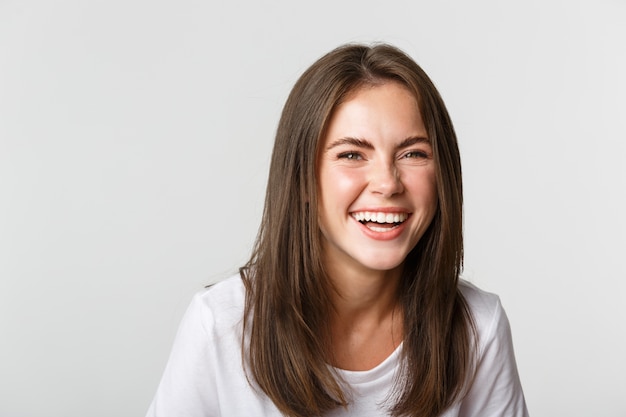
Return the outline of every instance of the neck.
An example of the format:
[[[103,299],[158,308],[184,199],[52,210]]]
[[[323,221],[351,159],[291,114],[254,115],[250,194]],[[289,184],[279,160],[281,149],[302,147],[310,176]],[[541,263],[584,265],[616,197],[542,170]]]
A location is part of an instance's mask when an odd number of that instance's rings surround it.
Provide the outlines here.
[[[388,271],[356,271],[344,270],[340,272],[330,271],[329,276],[333,286],[331,297],[335,318],[342,320],[367,316],[374,320],[376,316],[384,318],[394,311],[398,305],[398,290],[401,274],[401,267]]]
[[[332,307],[330,325],[331,360],[333,365],[341,369],[354,370],[368,370],[379,364],[393,352],[403,339],[403,319],[398,298],[398,288],[402,270],[401,266],[391,271],[351,271],[347,268],[343,268],[340,274],[332,270],[328,271],[332,283],[331,296]]]

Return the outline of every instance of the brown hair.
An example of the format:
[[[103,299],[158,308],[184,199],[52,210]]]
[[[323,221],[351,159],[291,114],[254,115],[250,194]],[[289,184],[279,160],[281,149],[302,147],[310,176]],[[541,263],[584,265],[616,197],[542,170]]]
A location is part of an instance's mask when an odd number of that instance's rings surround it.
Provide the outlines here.
[[[417,99],[433,150],[439,201],[437,212],[429,228],[406,259],[399,292],[404,318],[402,373],[398,376],[390,409],[394,416],[435,416],[442,412],[463,394],[466,383],[472,376],[474,328],[470,312],[458,288],[458,280],[463,260],[461,163],[455,133],[443,101],[430,79],[414,61],[395,47],[381,44],[373,46],[348,45],[337,48],[316,61],[297,81],[286,102],[277,131],[271,163],[263,218],[251,260],[240,270],[246,289],[246,314],[243,323],[250,340],[243,353],[251,378],[286,416],[319,416],[339,406],[347,406],[349,401],[342,388],[342,382],[329,366],[328,328],[330,284],[321,257],[321,234],[318,224],[316,162],[320,144],[333,111],[349,94],[361,86],[389,81],[399,82],[411,91]]]

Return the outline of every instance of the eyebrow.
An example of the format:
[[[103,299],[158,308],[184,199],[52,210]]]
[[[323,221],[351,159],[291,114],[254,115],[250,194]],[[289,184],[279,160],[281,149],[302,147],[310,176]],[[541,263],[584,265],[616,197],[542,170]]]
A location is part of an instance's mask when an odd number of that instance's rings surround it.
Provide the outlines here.
[[[350,145],[362,148],[370,149],[374,149],[373,144],[367,140],[358,138],[350,137],[344,137],[336,140],[331,143],[325,150],[329,150],[335,147],[343,145]],[[425,143],[430,144],[430,141],[427,137],[418,136],[414,137],[409,137],[405,139],[396,146],[397,149],[401,149],[407,147],[420,143]]]

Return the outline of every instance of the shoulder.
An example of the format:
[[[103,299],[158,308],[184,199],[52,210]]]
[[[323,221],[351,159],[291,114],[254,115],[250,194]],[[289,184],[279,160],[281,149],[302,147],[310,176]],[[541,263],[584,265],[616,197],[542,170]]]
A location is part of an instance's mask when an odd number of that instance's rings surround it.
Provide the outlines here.
[[[466,301],[473,318],[476,331],[478,352],[475,372],[468,393],[459,405],[459,415],[487,417],[496,416],[527,417],[528,414],[516,364],[509,322],[506,314],[497,295],[484,291],[466,281],[460,281],[459,287]]]
[[[482,290],[475,285],[465,280],[460,280],[459,285],[459,289],[464,297],[472,316],[479,341],[479,349],[484,350],[485,346],[491,339],[496,338],[503,332],[505,333],[509,331],[509,326],[507,318],[498,295]]]
[[[498,312],[501,308],[501,304],[498,295],[482,290],[475,285],[465,280],[459,280],[459,288],[467,303],[470,310],[474,316],[474,320],[481,320],[488,319]]]
[[[164,374],[147,416],[176,416],[197,417],[210,416],[279,415],[278,411],[268,404],[266,398],[253,389],[248,380],[242,360],[243,339],[242,334],[245,303],[245,288],[239,275],[235,275],[198,292],[193,298],[181,323]]]
[[[205,330],[211,333],[222,333],[233,329],[233,327],[240,323],[242,318],[245,304],[245,288],[239,273],[214,284],[195,294],[190,304],[187,315],[197,315],[202,322]]]
[[[245,299],[245,288],[240,275],[237,274],[232,276],[207,287],[195,295],[193,301],[201,304],[212,310],[222,310],[229,311],[239,306],[243,306]]]

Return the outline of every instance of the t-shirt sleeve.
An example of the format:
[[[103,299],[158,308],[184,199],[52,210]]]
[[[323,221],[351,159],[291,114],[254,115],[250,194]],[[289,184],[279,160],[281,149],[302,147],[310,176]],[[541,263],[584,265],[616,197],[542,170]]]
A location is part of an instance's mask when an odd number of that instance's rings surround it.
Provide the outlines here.
[[[156,393],[146,417],[213,417],[219,415],[219,411],[215,408],[217,404],[215,380],[213,372],[215,358],[211,351],[210,330],[206,326],[210,326],[213,319],[210,309],[204,306],[200,293],[194,297],[183,318],[179,327],[167,365]]]
[[[486,328],[484,339],[479,340],[479,357],[474,380],[467,395],[461,403],[459,416],[464,417],[528,417],[528,414],[516,364],[509,321],[498,299],[490,321]]]

